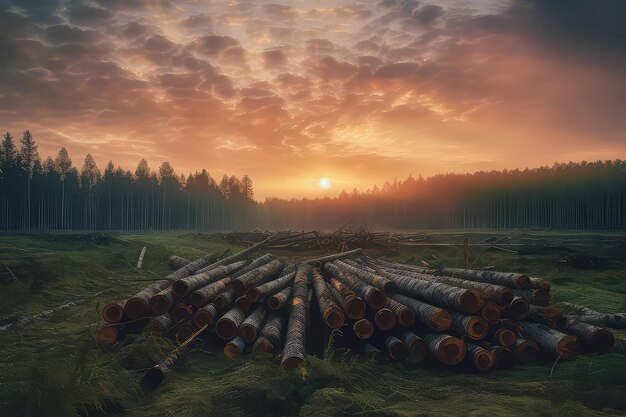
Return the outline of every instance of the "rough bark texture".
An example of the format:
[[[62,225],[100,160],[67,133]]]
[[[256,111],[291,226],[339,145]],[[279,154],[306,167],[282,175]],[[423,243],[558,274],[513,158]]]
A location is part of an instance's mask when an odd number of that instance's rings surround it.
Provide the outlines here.
[[[386,304],[387,298],[383,291],[365,283],[350,273],[347,273],[334,264],[330,263],[326,263],[323,268],[335,277],[334,278],[348,287],[364,300],[372,308],[376,310],[383,308]]]
[[[360,319],[364,316],[366,308],[365,304],[361,298],[357,296],[355,292],[350,289],[350,288],[332,277],[329,281],[331,287],[339,296],[337,299],[341,298],[342,307],[347,317],[354,320]]]
[[[572,322],[567,324],[563,329],[565,333],[573,335],[579,338],[590,348],[594,351],[601,352],[607,352],[611,350],[614,344],[614,335],[606,329],[586,323],[578,322],[580,323]]]
[[[462,278],[468,280],[489,283],[513,288],[524,289],[530,288],[530,280],[528,276],[524,274],[492,271],[474,270],[469,270],[457,268],[444,268],[436,271],[436,275],[441,275]]]
[[[328,328],[335,329],[340,327],[343,325],[345,318],[342,309],[337,305],[332,296],[323,277],[316,268],[312,273],[312,280],[314,292],[317,300],[322,318]]]
[[[305,360],[306,354],[305,348],[308,313],[308,298],[311,272],[311,267],[306,266],[302,266],[298,268],[293,284],[293,298],[290,312],[285,344],[283,351],[281,365],[283,369],[288,370],[292,369],[298,366]]]
[[[395,290],[395,284],[390,280],[378,274],[373,270],[348,260],[342,261],[343,260],[338,260],[332,263],[345,271],[353,274],[366,283],[381,290],[387,295],[391,295]]]
[[[191,262],[191,261],[179,256],[173,255],[168,260],[168,266],[173,270],[177,270],[185,266]]]
[[[281,314],[273,311],[269,316],[262,329],[260,337],[268,342],[271,346],[271,351],[274,352],[278,351],[282,346],[286,328],[286,322],[285,317]],[[263,346],[267,348],[267,345]]]
[[[246,265],[247,261],[244,260],[225,265],[222,265],[202,273],[198,273],[188,277],[176,281],[172,286],[174,294],[181,298],[186,296],[192,292],[198,290],[239,269]]]
[[[416,315],[414,310],[399,302],[392,298],[388,298],[388,302],[387,306],[396,316],[398,324],[403,327],[410,327],[414,325],[416,320]]]
[[[246,292],[246,297],[252,301],[252,302],[256,302],[262,298],[266,298],[275,294],[290,286],[295,276],[296,270],[286,274],[284,273],[278,278],[261,285],[254,287],[249,288]]]
[[[259,304],[256,308],[243,322],[239,328],[239,336],[247,343],[251,343],[255,341],[257,337],[258,333],[261,329],[264,323],[267,316],[268,310],[264,304]]]
[[[475,290],[459,288],[427,279],[426,280],[384,272],[380,272],[386,277],[392,280],[396,283],[399,292],[415,297],[425,302],[436,305],[447,307],[454,310],[465,312],[471,314],[478,312],[484,304],[480,294]]]
[[[234,307],[228,311],[220,318],[216,324],[215,329],[218,336],[223,339],[231,339],[235,337],[237,333],[239,327],[245,318],[245,314],[240,308]]]
[[[565,334],[541,324],[523,321],[520,324],[525,337],[536,342],[544,349],[553,355],[567,360],[575,358],[577,354],[577,341],[576,337]]]
[[[163,279],[155,282],[136,294],[127,301],[124,308],[125,314],[130,318],[134,320],[144,317],[148,314],[151,298],[160,292],[171,286],[172,283],[179,279],[185,278],[191,275],[211,262],[215,259],[215,255],[209,254],[190,263],[170,274]],[[174,299],[171,300],[173,306]],[[162,314],[169,310],[165,310]]]
[[[391,297],[392,299],[410,308],[415,312],[417,319],[429,327],[436,331],[441,332],[448,330],[452,325],[452,318],[450,312],[442,308],[433,306],[403,295],[397,294]]]
[[[194,306],[199,307],[203,306],[209,302],[228,289],[232,281],[232,277],[226,277],[222,279],[206,286],[192,293],[190,297],[190,301]]]
[[[382,271],[399,275],[406,275],[418,279],[434,281],[461,288],[474,289],[481,292],[484,296],[486,300],[495,302],[499,305],[504,306],[509,304],[513,297],[513,293],[512,289],[504,286],[487,283],[479,282],[458,278],[443,276],[431,275],[423,273],[419,273],[414,271],[407,271],[399,269],[380,269]]]
[[[269,280],[278,274],[284,268],[284,264],[279,260],[274,260],[233,279],[232,286],[236,293],[239,295],[243,294],[248,287],[259,285]]]
[[[542,279],[544,278],[533,277],[529,277],[531,288],[536,289],[540,289],[544,290],[549,291],[551,286],[549,281]]]

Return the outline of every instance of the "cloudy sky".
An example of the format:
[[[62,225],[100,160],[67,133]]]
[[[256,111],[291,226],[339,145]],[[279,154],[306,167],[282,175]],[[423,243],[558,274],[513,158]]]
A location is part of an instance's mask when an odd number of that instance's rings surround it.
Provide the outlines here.
[[[133,170],[140,158],[146,158],[153,169],[167,159],[180,174],[206,167],[213,176],[250,174],[255,181],[256,198],[331,194],[356,187],[361,189],[409,175],[539,166],[557,161],[626,158],[626,0],[472,0],[294,1],[278,3],[240,0],[0,0],[0,129],[12,131],[17,138],[27,128],[32,131],[44,157],[66,145],[76,164],[90,151],[102,169],[109,159]],[[334,182],[330,191],[319,190],[316,179],[326,176]]]

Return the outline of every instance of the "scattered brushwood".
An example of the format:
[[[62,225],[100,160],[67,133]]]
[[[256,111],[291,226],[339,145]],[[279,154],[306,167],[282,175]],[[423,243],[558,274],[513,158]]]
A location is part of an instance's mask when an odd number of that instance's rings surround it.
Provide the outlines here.
[[[354,231],[349,225],[345,225],[333,232],[312,231],[308,232],[276,232],[257,230],[250,232],[240,232],[222,233],[222,238],[230,243],[237,244],[251,244],[263,241],[279,235],[272,244],[266,246],[270,248],[307,249],[323,249],[341,251],[358,248],[372,248],[406,246],[411,246],[427,241],[430,236],[418,233],[403,233],[375,232],[371,231],[364,225]]]
[[[526,363],[547,355],[559,359],[573,359],[577,354],[609,351],[616,340],[608,327],[624,327],[624,314],[606,314],[578,305],[550,305],[550,286],[547,280],[522,274],[409,265],[366,256],[359,248],[315,258],[305,258],[287,266],[273,254],[263,254],[250,261],[249,256],[265,242],[270,247],[289,244],[295,239],[302,244],[310,234],[257,232],[240,237],[255,245],[217,262],[211,254],[192,262],[173,256],[168,262],[177,270],[132,297],[106,303],[101,311],[105,323],[94,335],[101,345],[112,346],[129,334],[143,332],[172,339],[181,346],[162,362],[151,369],[143,380],[147,387],[157,387],[191,342],[219,349],[228,359],[256,353],[280,355],[281,367],[286,371],[302,366],[308,354],[320,354],[323,346],[341,347],[378,362],[432,359],[443,364],[477,372],[511,368],[517,363]]]

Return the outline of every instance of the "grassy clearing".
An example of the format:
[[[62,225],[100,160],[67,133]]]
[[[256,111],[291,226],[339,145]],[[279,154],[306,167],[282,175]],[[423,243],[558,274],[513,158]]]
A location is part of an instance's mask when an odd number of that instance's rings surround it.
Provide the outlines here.
[[[587,416],[617,416],[626,413],[626,353],[579,357],[574,362],[558,363],[551,378],[549,361],[486,375],[467,374],[429,364],[395,364],[379,366],[330,349],[325,358],[310,357],[304,369],[288,374],[281,372],[276,362],[266,357],[226,360],[219,351],[197,349],[183,359],[179,367],[156,392],[143,392],[138,383],[144,371],[173,348],[171,341],[133,334],[117,345],[104,350],[96,345],[92,336],[99,323],[99,309],[105,300],[130,294],[146,285],[145,281],[167,273],[166,258],[172,254],[193,258],[207,252],[219,253],[235,248],[212,236],[185,234],[0,236],[0,259],[21,281],[17,284],[0,284],[0,321],[16,316],[30,316],[72,300],[89,298],[88,302],[32,324],[21,331],[0,331],[0,416],[146,416],[273,415],[334,416],[338,415],[387,416]],[[553,299],[571,301],[609,312],[626,311],[626,265],[618,250],[626,245],[625,237],[615,234],[543,233],[524,235],[530,241],[541,239],[545,247],[525,246],[520,254],[471,247],[470,266],[492,265],[501,270],[515,270],[552,279]],[[462,249],[457,246],[422,246],[397,250],[384,249],[373,254],[416,263],[424,259],[432,265],[462,265]],[[599,269],[579,270],[558,261],[579,253],[591,254],[605,261]],[[477,243],[496,233],[434,233],[430,241],[459,243],[466,237]],[[142,270],[134,268],[142,246],[148,246]],[[289,260],[303,255],[287,251],[272,252]],[[0,281],[5,282],[8,272],[0,266]]]

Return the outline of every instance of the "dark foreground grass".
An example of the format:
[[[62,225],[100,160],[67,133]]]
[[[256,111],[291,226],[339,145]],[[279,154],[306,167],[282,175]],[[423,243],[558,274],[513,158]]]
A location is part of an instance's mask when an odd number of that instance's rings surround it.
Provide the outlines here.
[[[0,331],[0,416],[207,416],[288,415],[321,416],[353,415],[370,416],[614,416],[626,414],[626,353],[585,356],[571,362],[557,363],[551,375],[551,360],[485,375],[468,374],[426,363],[412,363],[381,365],[360,361],[352,355],[327,349],[324,358],[310,357],[304,368],[285,374],[271,357],[248,357],[230,361],[214,349],[197,348],[184,357],[177,368],[155,392],[145,392],[138,383],[146,370],[175,347],[168,340],[141,335],[129,335],[123,342],[107,349],[97,346],[92,335],[98,326],[100,306],[106,300],[130,294],[167,272],[166,259],[171,253],[191,258],[210,252],[221,254],[228,249],[237,251],[217,237],[187,233],[147,235],[49,235],[0,237],[0,259],[21,281],[17,284],[5,284],[8,272],[0,265],[0,320],[32,315],[70,301],[88,299],[86,303],[31,324],[22,330]],[[519,254],[471,246],[470,266],[492,265],[499,269],[520,271],[552,279],[554,299],[579,303],[609,312],[626,311],[626,264],[621,256],[626,240],[618,234],[557,234],[535,233],[516,236],[506,241],[522,243]],[[461,266],[462,250],[457,246],[421,246],[371,252],[414,263],[424,260],[432,265]],[[434,233],[429,241],[459,243],[466,237],[477,243],[496,233],[448,233]],[[580,254],[591,255],[602,261],[600,268],[580,270],[559,261]],[[142,270],[134,268],[142,246],[148,246]],[[278,257],[290,258],[313,255],[273,250]],[[617,336],[623,343],[624,333]]]

